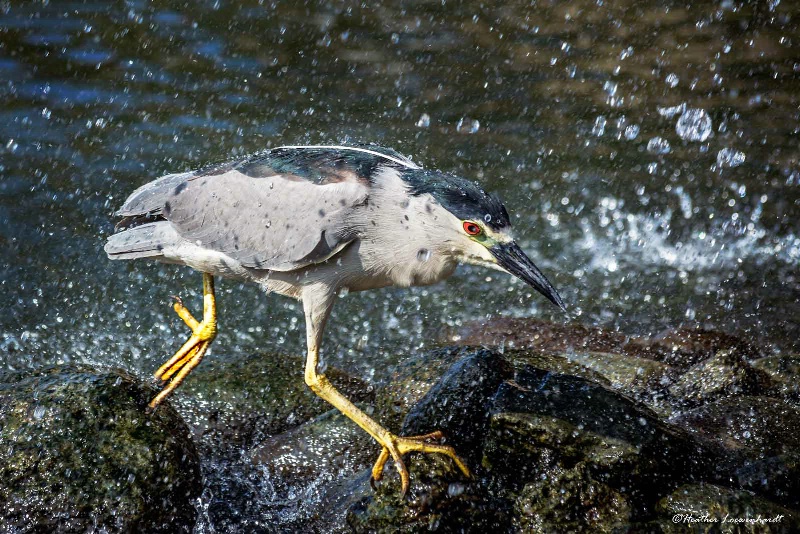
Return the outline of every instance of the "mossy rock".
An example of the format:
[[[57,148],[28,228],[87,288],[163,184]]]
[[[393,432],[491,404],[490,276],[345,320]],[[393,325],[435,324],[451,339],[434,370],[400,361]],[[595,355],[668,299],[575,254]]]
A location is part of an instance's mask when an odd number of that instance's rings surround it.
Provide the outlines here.
[[[574,352],[564,354],[565,358],[588,368],[599,374],[606,379],[611,387],[647,404],[650,408],[662,415],[666,415],[672,412],[671,396],[667,394],[667,387],[674,382],[679,375],[679,370],[665,363],[653,360],[621,354],[592,352]]]
[[[693,366],[669,387],[669,392],[686,406],[697,406],[723,397],[762,394],[774,390],[774,384],[767,373],[750,365],[745,359],[742,353],[732,349],[719,350],[714,356]]]
[[[192,530],[196,517],[194,500],[202,490],[198,457],[186,426],[174,410],[166,406],[149,414],[146,405],[156,392],[125,372],[107,369],[99,370],[84,366],[65,366],[0,375],[0,522],[12,531],[57,531],[61,532],[110,531],[150,531],[187,532]]]
[[[789,355],[777,355],[761,358],[752,362],[753,367],[768,374],[776,385],[776,392],[780,395],[796,404],[800,404],[800,354],[793,354]]]
[[[746,451],[754,458],[768,457],[800,450],[800,435],[796,432],[800,425],[800,410],[782,400],[768,397],[754,396],[724,398],[681,414],[671,421],[676,424],[688,428],[720,443],[728,450],[740,449]]]
[[[527,484],[520,493],[515,503],[514,524],[520,532],[609,532],[615,529],[622,529],[630,522],[632,510],[630,504],[621,492],[595,479],[586,464],[579,464],[568,468],[554,467],[538,480]]]
[[[721,350],[736,350],[748,359],[761,357],[763,352],[747,341],[729,334],[701,329],[669,329],[653,337],[632,336],[616,331],[574,323],[561,324],[528,317],[518,318],[498,317],[489,320],[470,322],[444,333],[445,342],[454,344],[485,347],[489,348],[531,350],[554,354],[595,352],[621,355],[661,362],[676,368],[687,368],[711,357]]]
[[[746,533],[767,533],[800,532],[800,516],[797,511],[791,510],[749,492],[711,484],[683,485],[661,500],[656,507],[658,513],[662,515],[661,522],[665,524],[671,523],[684,529],[691,528],[700,532]]]
[[[390,429],[397,430],[408,412],[416,405],[441,378],[444,373],[459,359],[472,352],[473,348],[453,347],[443,347],[410,357],[401,361],[387,378],[386,383],[380,390],[376,397],[376,411],[383,425]]]
[[[484,488],[473,480],[466,479],[448,458],[435,455],[409,454],[406,459],[412,483],[411,489],[406,497],[400,494],[400,482],[391,465],[387,465],[387,476],[372,491],[367,482],[368,478],[363,476],[355,481],[357,485],[346,488],[350,495],[347,501],[346,523],[352,532],[400,532],[409,533],[425,531],[456,532],[507,532],[510,528],[510,504],[504,499],[489,495]]]
[[[261,353],[241,358],[210,358],[194,371],[170,401],[174,403],[195,434],[200,447],[216,454],[220,446],[236,449],[247,448],[269,437],[291,429],[330,410],[331,406],[312,392],[304,380],[305,359],[294,356]],[[339,390],[354,402],[373,402],[374,389],[363,381],[331,367],[325,374]]]

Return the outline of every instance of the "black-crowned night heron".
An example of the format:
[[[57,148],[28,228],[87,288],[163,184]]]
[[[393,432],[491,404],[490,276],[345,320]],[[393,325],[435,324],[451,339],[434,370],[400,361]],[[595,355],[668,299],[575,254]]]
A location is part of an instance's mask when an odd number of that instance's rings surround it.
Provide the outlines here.
[[[339,290],[359,291],[394,286],[430,285],[449,277],[460,262],[501,270],[521,278],[562,309],[564,305],[556,290],[513,240],[508,213],[499,199],[468,180],[435,171],[425,170],[393,150],[372,146],[288,146],[268,150],[239,160],[198,171],[164,176],[135,190],[119,211],[121,231],[111,236],[104,248],[111,259],[148,259],[189,266],[203,273],[204,319],[198,322],[178,299],[173,308],[192,331],[190,339],[155,374],[168,384],[149,404],[153,408],[163,401],[201,360],[217,332],[214,286],[214,276],[254,282],[265,290],[302,300],[306,319],[307,353],[305,380],[310,388],[370,434],[383,447],[371,475],[380,480],[385,463],[391,455],[400,474],[403,493],[407,491],[410,477],[401,457],[411,451],[446,454],[469,477],[469,470],[451,447],[432,442],[442,437],[441,432],[405,438],[391,433],[345,398],[317,369],[324,328]]]

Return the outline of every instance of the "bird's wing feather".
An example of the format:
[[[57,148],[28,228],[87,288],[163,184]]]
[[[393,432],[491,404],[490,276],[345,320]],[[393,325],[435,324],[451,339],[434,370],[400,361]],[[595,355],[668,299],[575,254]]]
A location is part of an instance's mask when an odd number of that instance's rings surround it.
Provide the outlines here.
[[[168,220],[182,238],[232,257],[247,267],[277,270],[290,270],[328,259],[354,238],[347,224],[350,213],[367,201],[372,179],[380,168],[419,169],[416,164],[391,149],[369,145],[362,147],[328,146],[303,146],[279,147],[189,173],[167,175],[137,189],[116,214],[126,217],[118,226],[123,229],[162,219]]]
[[[166,175],[145,184],[137,189],[129,195],[123,206],[116,212],[116,216],[131,217],[149,215],[159,215],[163,209],[164,203],[164,199],[172,193],[175,188],[194,175],[190,172],[188,173],[179,173]]]
[[[247,267],[275,270],[291,270],[327,259],[354,237],[348,230],[346,222],[349,212],[367,200],[368,187],[359,182],[347,181],[319,184],[290,175],[275,175],[263,177],[251,177],[234,169],[218,175],[197,176],[185,182],[185,186],[175,189],[164,205],[163,216],[172,223],[183,238],[201,246],[226,254]]]

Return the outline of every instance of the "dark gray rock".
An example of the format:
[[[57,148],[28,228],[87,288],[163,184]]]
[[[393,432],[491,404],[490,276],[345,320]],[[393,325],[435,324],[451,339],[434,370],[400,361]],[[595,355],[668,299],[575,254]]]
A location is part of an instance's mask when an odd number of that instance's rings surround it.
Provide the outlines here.
[[[631,521],[631,505],[623,493],[597,480],[591,473],[588,464],[580,463],[570,468],[558,467],[551,468],[546,476],[539,480],[535,480],[525,485],[515,501],[513,525],[518,532],[557,532],[570,531],[607,532],[617,529],[624,529]]]
[[[446,342],[460,345],[529,350],[553,354],[594,352],[620,355],[656,361],[678,368],[687,368],[709,358],[721,350],[736,350],[748,359],[758,358],[764,354],[749,342],[728,334],[700,329],[670,329],[652,338],[633,336],[601,328],[575,324],[557,324],[533,318],[515,318],[497,317],[489,320],[469,323],[445,333]]]
[[[712,357],[695,365],[686,371],[669,389],[670,394],[688,406],[696,406],[722,397],[742,395],[753,395],[762,394],[773,390],[773,383],[768,374],[751,366],[739,351],[726,349],[718,352]]]
[[[447,443],[459,451],[463,459],[474,465],[480,461],[480,447],[488,430],[489,415],[493,402],[492,396],[504,380],[511,379],[513,375],[512,368],[499,354],[483,349],[470,350],[462,350],[460,359],[448,369],[441,378],[408,413],[403,424],[400,434],[408,436],[427,434],[438,430],[442,432],[447,439]]]
[[[313,393],[304,382],[304,358],[263,353],[236,359],[215,357],[193,372],[171,401],[190,425],[203,458],[202,465],[205,482],[204,505],[207,510],[202,519],[209,528],[222,532],[245,529],[249,532],[269,531],[271,526],[298,521],[306,516],[305,508],[315,501],[318,488],[358,469],[347,470],[351,457],[346,453],[358,444],[369,443],[370,438],[353,424],[338,417],[317,418],[331,410],[331,406]],[[329,368],[325,372],[334,385],[354,402],[374,402],[374,391],[366,383],[335,368]],[[287,453],[295,446],[298,457]],[[344,446],[338,450],[334,443]]]
[[[11,531],[85,532],[90,531],[143,531],[190,532],[197,516],[193,501],[201,492],[201,480],[197,454],[186,426],[173,409],[166,405],[151,413],[147,413],[147,403],[156,392],[121,370],[99,370],[84,366],[66,366],[0,375],[0,524]]]
[[[753,367],[768,374],[774,383],[776,384],[775,389],[777,394],[791,401],[796,405],[800,405],[800,355],[796,354],[790,355],[778,355],[761,358],[752,362]]]
[[[679,367],[686,367],[695,365],[721,351],[734,351],[749,360],[762,356],[762,351],[751,343],[736,336],[721,332],[702,329],[679,328],[666,330],[650,339],[638,341],[643,345],[647,346],[652,353],[659,355],[658,360]]]
[[[780,399],[756,396],[741,396],[724,398],[681,414],[671,419],[672,423],[701,434],[705,437],[716,441],[727,449],[746,451],[751,458],[769,457],[800,450],[800,434],[796,433],[800,426],[800,410]]]
[[[448,457],[440,455],[409,454],[406,459],[412,484],[407,501],[399,493],[399,478],[391,465],[386,466],[386,475],[375,493],[364,487],[346,489],[353,493],[350,498],[330,497],[345,502],[347,507],[347,524],[356,532],[391,530],[411,532],[427,529],[453,531],[474,529],[487,530],[508,526],[510,503],[489,496],[483,486],[465,477]],[[510,365],[498,354],[485,350],[458,349],[459,358],[407,414],[400,435],[418,435],[440,430],[445,434],[444,443],[452,446],[473,471],[480,471],[482,441],[487,431],[492,394],[502,381],[512,377]]]
[[[781,533],[797,532],[800,528],[800,516],[794,511],[748,492],[710,484],[682,486],[661,500],[657,506],[657,512],[662,515],[660,523],[665,526],[665,531],[679,531],[684,532],[689,528],[723,532],[762,533],[766,532]]]
[[[590,352],[574,352],[563,354],[565,358],[595,371],[604,377],[612,388],[645,403],[649,407],[663,416],[671,414],[673,406],[672,399],[668,394],[667,389],[679,376],[680,370],[665,363],[649,359],[621,354]]]
[[[665,423],[645,406],[609,388],[601,376],[599,384],[584,377],[597,375],[584,368],[579,376],[558,372],[579,367],[574,363],[553,356],[539,357],[520,350],[501,355],[484,350],[464,350],[460,358],[410,411],[403,426],[403,434],[419,434],[441,429],[474,471],[474,478],[466,481],[447,457],[412,454],[406,459],[411,475],[411,490],[405,500],[400,494],[397,476],[388,477],[374,493],[364,487],[366,473],[329,493],[323,502],[333,507],[346,507],[347,526],[357,532],[439,530],[447,532],[482,528],[500,532],[559,529],[588,530],[621,528],[636,517],[653,513],[655,502],[687,480],[717,479],[728,466],[717,448]],[[559,371],[531,366],[536,361],[552,363]]]
[[[389,429],[400,427],[407,413],[414,407],[441,378],[444,373],[469,350],[458,347],[444,347],[403,359],[391,373],[385,384],[377,394],[376,403],[376,411],[384,425]]]
[[[569,469],[578,464],[586,464],[596,480],[623,491],[636,513],[644,513],[661,493],[686,479],[715,479],[728,471],[727,462],[718,461],[722,452],[712,445],[695,439],[687,433],[664,423],[655,413],[637,402],[606,387],[575,376],[557,374],[545,369],[528,368],[517,374],[514,384],[504,382],[493,396],[493,431],[484,453],[484,463],[492,466],[494,475],[506,486],[550,476],[549,471]]]
[[[292,356],[261,353],[243,358],[232,359],[210,358],[194,371],[171,400],[192,429],[200,448],[211,447],[210,454],[219,454],[220,446],[236,449],[247,448],[273,435],[286,431],[330,410],[330,405],[314,394],[304,382],[304,359]],[[374,390],[363,381],[331,367],[326,373],[331,382],[354,402],[374,401]]]

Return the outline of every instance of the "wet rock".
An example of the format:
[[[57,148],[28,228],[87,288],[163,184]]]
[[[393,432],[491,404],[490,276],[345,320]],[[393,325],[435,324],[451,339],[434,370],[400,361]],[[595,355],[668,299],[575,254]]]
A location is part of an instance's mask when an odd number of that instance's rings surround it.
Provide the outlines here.
[[[187,532],[192,530],[196,517],[193,500],[201,493],[201,481],[197,454],[185,425],[174,410],[167,406],[147,414],[147,403],[156,392],[125,372],[81,366],[65,366],[0,375],[0,522],[12,531],[150,531]]]
[[[325,466],[348,465],[347,447],[337,451],[331,442],[324,453],[316,448],[324,438],[344,442],[343,433],[360,443],[365,441],[349,424],[340,419],[332,426],[314,419],[331,410],[331,406],[313,393],[304,382],[304,359],[285,355],[261,354],[247,358],[233,360],[216,357],[197,369],[172,400],[190,425],[202,454],[206,492],[204,496],[205,518],[209,528],[224,532],[244,528],[255,531],[301,516],[304,497],[311,497],[317,486],[327,483],[334,477]],[[327,368],[326,375],[339,390],[355,402],[374,402],[374,390],[366,383],[335,368]],[[308,464],[298,463],[294,472],[289,465],[289,457],[280,457],[280,451],[292,446],[309,453]],[[270,446],[276,447],[271,458],[267,451]],[[254,464],[253,455],[263,460]]]
[[[515,376],[515,384],[503,383],[495,394],[492,421],[494,431],[485,449],[484,463],[491,466],[495,477],[500,477],[504,485],[515,484],[521,479],[540,480],[552,469],[569,469],[580,463],[585,463],[598,482],[609,483],[618,490],[624,487],[626,497],[637,510],[645,510],[657,495],[678,481],[688,479],[712,479],[728,469],[726,462],[716,460],[722,455],[716,447],[694,439],[687,433],[664,423],[648,408],[602,385],[592,383],[578,377],[555,374],[544,369],[528,368]]]
[[[227,439],[241,455],[211,453],[204,463],[209,499],[205,500],[210,527],[223,531],[245,528],[258,533],[279,525],[289,530],[334,532],[495,530],[499,532],[567,530],[674,531],[656,504],[680,486],[707,483],[734,485],[791,510],[800,491],[795,442],[782,436],[785,428],[797,424],[782,417],[763,395],[775,393],[767,372],[749,365],[738,339],[692,330],[679,335],[682,345],[664,335],[660,342],[588,328],[515,320],[512,325],[536,325],[536,332],[510,332],[501,351],[462,346],[446,347],[409,357],[400,364],[386,383],[374,393],[357,380],[338,379],[338,386],[384,426],[405,436],[441,431],[474,473],[468,480],[446,456],[413,453],[404,457],[412,479],[409,494],[401,497],[399,477],[390,460],[375,491],[369,485],[370,469],[380,449],[359,427],[315,398],[302,381],[302,361],[272,358],[259,362],[224,362],[221,376],[212,368],[205,372],[222,382],[207,381],[191,402],[201,402],[216,394],[210,407],[222,417],[204,427],[203,444]],[[232,424],[244,430],[231,434],[219,427]],[[729,419],[747,416],[739,427]],[[686,411],[669,421],[676,407]],[[762,396],[749,404],[755,390]]]
[[[431,387],[437,383],[448,368],[471,350],[460,347],[445,347],[436,349],[402,360],[390,375],[385,386],[378,392],[376,400],[376,411],[385,427],[392,429],[398,428],[409,410],[424,397]]]
[[[669,329],[650,339],[647,343],[655,353],[667,355],[662,361],[681,367],[693,366],[721,351],[735,351],[746,359],[754,359],[762,355],[760,350],[755,346],[747,341],[729,334],[701,329]]]
[[[266,440],[251,451],[250,456],[253,463],[271,483],[271,503],[265,507],[269,513],[281,516],[287,523],[298,527],[316,513],[318,504],[330,486],[354,476],[371,466],[378,456],[381,448],[369,435],[338,411],[332,410],[309,422]]]
[[[491,497],[482,486],[466,478],[449,458],[444,456],[412,453],[405,458],[412,484],[408,502],[399,493],[400,487],[399,478],[391,464],[387,464],[384,478],[376,492],[368,492],[362,486],[347,500],[347,523],[355,532],[367,532],[386,529],[410,532],[426,529],[454,531],[473,528],[488,529],[508,525],[510,504]],[[503,380],[511,377],[511,367],[499,354],[481,349],[460,349],[456,352],[461,356],[411,410],[406,417],[400,435],[418,435],[440,430],[445,436],[443,443],[453,446],[464,461],[473,469],[479,468],[481,444],[487,431],[491,396]]]
[[[753,394],[757,394],[772,390],[773,384],[767,373],[751,366],[737,350],[727,349],[719,351],[712,357],[692,367],[675,382],[668,390],[671,394],[688,405],[698,405],[720,397]]]
[[[577,358],[573,362],[571,354],[564,354],[543,352],[527,349],[506,350],[502,355],[517,372],[530,367],[550,370],[555,373],[580,377],[590,381],[612,387],[612,382],[601,373],[585,365]]]
[[[638,464],[638,448],[624,441],[579,430],[573,425],[558,418],[515,412],[499,412],[492,417],[492,433],[487,441],[483,467],[492,473],[491,487],[501,490],[513,503],[513,523],[516,531],[607,530],[617,525],[626,523],[632,511],[632,505],[628,497],[608,484],[610,474],[629,470]]]
[[[558,324],[532,318],[511,318],[502,317],[480,322],[469,323],[445,335],[449,343],[471,346],[498,347],[505,349],[534,349],[544,352],[561,353],[573,350],[600,352],[617,352],[630,340],[629,336],[595,327],[573,324]]]
[[[668,386],[674,382],[679,375],[679,370],[667,364],[653,360],[620,354],[589,352],[577,352],[564,355],[570,360],[595,371],[607,379],[612,388],[627,394],[645,403],[652,409],[663,415],[670,414],[671,408],[670,399],[666,399]]]
[[[550,353],[606,353],[658,361],[677,368],[687,368],[713,356],[717,351],[735,349],[749,359],[763,355],[755,346],[735,336],[727,334],[699,329],[670,329],[652,338],[633,336],[596,327],[591,327],[578,324],[558,324],[532,318],[495,318],[487,321],[470,323],[444,334],[447,341],[455,344],[505,348],[530,349]]]
[[[499,354],[483,349],[479,349],[468,352],[462,352],[462,358],[452,365],[441,378],[409,412],[404,421],[400,434],[405,436],[422,435],[441,430],[450,445],[460,452],[462,458],[473,464],[480,460],[480,445],[488,429],[489,412],[492,406],[492,397],[502,382],[513,375],[511,367]]]
[[[782,400],[765,397],[744,396],[721,399],[672,418],[674,424],[690,430],[718,443],[727,450],[738,454],[743,458],[733,477],[744,488],[757,491],[785,505],[797,507],[800,503],[800,438],[796,431],[800,426],[800,410]]]
[[[800,403],[800,355],[795,354],[793,355],[778,355],[761,358],[752,362],[753,367],[768,374],[775,385],[775,390],[777,394],[792,401],[796,404]]]
[[[718,442],[727,449],[738,449],[749,451],[753,457],[773,456],[794,451],[800,451],[800,436],[796,431],[800,426],[800,410],[778,399],[758,396],[742,396],[725,398],[681,414],[670,420],[675,424],[699,433]]]
[[[584,531],[595,532],[605,532],[624,528],[631,520],[631,506],[622,493],[593,478],[586,463],[570,468],[561,467],[550,470],[546,478],[526,484],[520,493],[515,503],[515,516],[514,525],[518,531],[529,532]]]
[[[797,516],[800,517],[800,453],[795,451],[782,454],[744,461],[732,478],[743,488],[762,494],[782,504],[799,511]]]
[[[583,377],[558,372],[580,367],[560,357],[542,357],[539,362],[552,362],[559,371],[531,366],[537,356],[525,351],[511,351],[503,355],[475,349],[462,352],[463,356],[407,415],[403,434],[416,434],[444,428],[449,442],[464,456],[474,473],[474,478],[466,481],[447,457],[413,454],[405,458],[412,478],[409,496],[403,500],[396,474],[387,471],[387,478],[375,493],[353,483],[365,481],[364,474],[327,495],[324,501],[335,507],[346,507],[347,525],[356,532],[438,530],[445,531],[474,530],[474,525],[502,532],[565,528],[605,530],[624,526],[635,516],[652,512],[656,501],[685,481],[719,478],[719,470],[728,467],[714,447],[662,422],[654,412],[606,386]],[[583,368],[582,375],[593,376],[594,372]]]
[[[663,516],[661,523],[667,532],[676,531],[684,532],[686,528],[691,528],[724,532],[760,533],[767,532],[796,532],[800,527],[800,516],[794,511],[748,492],[710,484],[684,485],[661,500],[657,506],[657,511]]]
[[[216,358],[209,361],[194,371],[171,402],[178,404],[181,414],[190,425],[201,448],[208,446],[218,449],[221,444],[232,449],[248,448],[259,441],[297,426],[329,410],[331,406],[314,394],[304,382],[304,359],[296,357],[270,354],[260,354],[250,357],[233,360]],[[374,400],[374,390],[361,380],[331,367],[325,372],[333,384],[354,402]],[[220,450],[212,450],[213,454],[219,454]]]
[[[409,493],[404,497],[400,495],[399,478],[393,473],[388,472],[393,466],[387,465],[387,477],[372,490],[368,485],[368,472],[339,490],[339,498],[346,510],[346,524],[352,532],[416,532],[427,530],[448,532],[471,531],[483,532],[495,530],[508,531],[510,524],[510,504],[507,500],[489,494],[485,488],[475,480],[466,479],[448,458],[438,455],[409,454],[406,459],[412,483]]]

